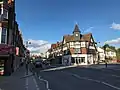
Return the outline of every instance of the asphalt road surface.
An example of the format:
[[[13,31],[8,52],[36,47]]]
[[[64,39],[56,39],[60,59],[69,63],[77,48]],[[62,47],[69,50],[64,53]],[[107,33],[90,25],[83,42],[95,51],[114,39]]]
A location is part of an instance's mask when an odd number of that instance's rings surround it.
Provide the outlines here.
[[[57,70],[52,69],[54,70],[43,71],[38,73],[40,75],[38,75],[40,80],[44,82],[46,86],[45,85],[46,89],[44,90],[120,90],[120,72],[118,71],[109,70],[105,69],[95,69],[79,67],[71,67],[73,68],[69,68]],[[37,83],[39,84],[39,80]]]

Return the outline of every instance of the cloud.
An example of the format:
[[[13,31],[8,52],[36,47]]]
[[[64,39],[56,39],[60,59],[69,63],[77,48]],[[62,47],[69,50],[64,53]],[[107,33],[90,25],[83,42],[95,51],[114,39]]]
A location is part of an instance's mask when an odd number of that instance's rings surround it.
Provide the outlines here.
[[[109,40],[104,43],[111,44],[120,44],[120,38],[116,38],[118,39]]]
[[[84,31],[85,33],[90,32],[92,32],[92,29],[95,27],[90,27]]]
[[[30,50],[32,54],[34,53],[38,54],[36,53],[44,53],[50,48],[51,44],[47,41],[41,40],[36,40],[30,39],[28,40],[31,44],[28,45],[28,49]]]
[[[109,27],[116,30],[120,30],[120,24],[115,24],[117,23],[113,22],[111,27]]]

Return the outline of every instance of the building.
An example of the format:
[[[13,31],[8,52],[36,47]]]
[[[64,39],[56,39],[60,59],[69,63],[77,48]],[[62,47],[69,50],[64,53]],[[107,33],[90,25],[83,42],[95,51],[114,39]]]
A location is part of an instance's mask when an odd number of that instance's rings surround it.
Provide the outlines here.
[[[117,58],[116,57],[116,52],[113,50],[109,48],[108,47],[106,51],[103,51],[105,50],[99,47],[97,47],[98,53],[98,60],[100,61],[104,61],[106,56],[106,60],[108,60],[108,62],[115,62]]]
[[[48,52],[49,52],[49,58],[51,58],[57,60],[56,58],[58,57],[60,58],[61,56],[61,61],[57,61],[60,63],[60,62],[65,65],[78,64],[83,65],[92,64],[96,63],[97,59],[98,59],[97,50],[94,39],[92,35],[92,33],[85,34],[83,35],[79,29],[78,25],[76,24],[72,35],[65,35],[63,36],[63,40],[60,42],[55,43],[57,44],[52,44],[51,47]]]
[[[116,59],[116,51],[109,48],[106,48],[106,58],[111,59]]]
[[[25,46],[24,48],[22,37],[19,32],[18,25],[16,21],[15,7],[15,3],[14,0],[0,0],[0,69],[4,69],[1,71],[4,71],[4,75],[9,75],[18,68],[20,63],[19,62],[20,59],[17,59],[17,56],[19,53],[18,54],[19,50],[21,55],[25,49]]]
[[[104,61],[105,59],[105,54],[104,49],[103,49],[99,47],[97,47],[98,53],[98,60],[100,61]]]

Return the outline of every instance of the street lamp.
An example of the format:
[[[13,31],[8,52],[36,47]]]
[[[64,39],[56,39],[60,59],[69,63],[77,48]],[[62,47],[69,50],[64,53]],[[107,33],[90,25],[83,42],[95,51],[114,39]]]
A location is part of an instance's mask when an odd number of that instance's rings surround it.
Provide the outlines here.
[[[107,64],[106,53],[106,49],[107,47],[105,42],[104,46],[104,50],[105,58],[105,65],[107,69]]]
[[[28,52],[28,49],[27,49],[29,45],[30,44],[32,43],[28,41],[26,41],[25,45],[26,43],[26,47],[27,51],[26,49],[25,55],[26,53],[25,57],[26,55],[26,63],[25,61],[26,65],[26,75],[28,75],[28,66],[29,62],[28,64],[29,54],[31,52]]]
[[[97,47],[97,55],[98,53],[97,57],[98,57],[97,63],[99,64],[100,58],[99,52]],[[98,44],[100,44],[100,42],[96,42],[98,48]]]

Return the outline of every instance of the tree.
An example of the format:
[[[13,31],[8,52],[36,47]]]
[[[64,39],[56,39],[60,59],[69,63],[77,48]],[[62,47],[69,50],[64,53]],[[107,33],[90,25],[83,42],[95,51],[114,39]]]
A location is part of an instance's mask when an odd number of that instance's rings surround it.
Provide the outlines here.
[[[109,44],[106,44],[102,47],[105,51],[107,47],[108,49],[110,47]]]
[[[119,47],[116,51],[117,56],[117,60],[120,60],[120,49]]]

